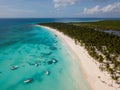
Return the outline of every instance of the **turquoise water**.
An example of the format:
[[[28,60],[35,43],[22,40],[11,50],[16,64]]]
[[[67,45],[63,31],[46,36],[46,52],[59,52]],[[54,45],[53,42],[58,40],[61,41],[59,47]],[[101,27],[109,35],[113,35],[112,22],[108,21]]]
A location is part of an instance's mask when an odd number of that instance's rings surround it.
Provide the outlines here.
[[[65,42],[60,39],[58,35],[56,38],[56,35],[48,30],[44,28],[34,25],[26,24],[24,25],[18,25],[6,27],[0,29],[0,90],[51,90],[90,90],[88,85],[85,80],[80,67],[79,61],[75,55],[70,51],[68,46],[65,43]],[[24,79],[25,80],[29,78],[33,78],[33,81],[29,83],[24,83]],[[53,59],[57,60],[57,63],[48,64],[48,62]],[[14,70],[9,69],[14,65],[20,67]],[[49,75],[45,75],[47,69],[50,73]],[[37,62],[38,66],[34,66]]]

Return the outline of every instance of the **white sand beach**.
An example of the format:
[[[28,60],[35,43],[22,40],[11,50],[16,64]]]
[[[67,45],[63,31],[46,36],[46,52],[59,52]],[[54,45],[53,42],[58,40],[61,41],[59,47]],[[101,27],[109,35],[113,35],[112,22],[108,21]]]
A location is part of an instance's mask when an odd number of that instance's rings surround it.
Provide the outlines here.
[[[82,68],[84,75],[86,80],[90,86],[92,90],[120,90],[120,88],[117,87],[120,87],[113,82],[112,81],[110,78],[110,76],[105,72],[100,71],[99,67],[99,63],[95,62],[95,61],[87,52],[84,48],[83,46],[77,45],[75,44],[74,40],[73,40],[69,37],[58,31],[49,27],[43,26],[43,27],[48,29],[54,33],[58,36],[63,40],[64,40],[70,49],[79,59],[81,68]],[[113,84],[114,87],[111,86],[112,82]]]

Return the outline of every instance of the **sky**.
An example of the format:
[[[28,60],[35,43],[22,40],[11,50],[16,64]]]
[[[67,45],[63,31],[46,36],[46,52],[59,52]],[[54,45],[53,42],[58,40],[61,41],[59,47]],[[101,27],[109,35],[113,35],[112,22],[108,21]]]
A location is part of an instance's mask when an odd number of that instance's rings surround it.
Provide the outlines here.
[[[120,18],[120,0],[0,0],[0,18],[65,18],[63,17],[68,18],[90,18],[88,17],[95,18]]]

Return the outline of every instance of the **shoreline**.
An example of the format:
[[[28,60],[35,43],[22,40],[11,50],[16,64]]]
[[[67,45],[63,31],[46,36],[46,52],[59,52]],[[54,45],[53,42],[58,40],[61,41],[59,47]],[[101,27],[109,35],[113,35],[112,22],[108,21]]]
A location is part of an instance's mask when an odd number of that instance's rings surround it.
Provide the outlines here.
[[[36,26],[40,26],[45,28],[56,34],[58,36],[64,41],[65,41],[65,42],[73,53],[77,56],[80,62],[80,66],[82,69],[83,74],[85,78],[85,79],[90,87],[91,89],[92,90],[120,90],[120,89],[116,88],[119,86],[114,83],[113,82],[107,73],[105,72],[100,71],[99,66],[100,65],[96,62],[95,61],[87,52],[84,48],[84,47],[77,44],[77,46],[74,41],[74,40],[69,37],[68,36],[63,34],[63,33],[58,31],[58,30],[45,26],[38,25]],[[111,85],[110,87],[111,83],[113,83],[113,86],[115,86],[115,87],[111,87]]]

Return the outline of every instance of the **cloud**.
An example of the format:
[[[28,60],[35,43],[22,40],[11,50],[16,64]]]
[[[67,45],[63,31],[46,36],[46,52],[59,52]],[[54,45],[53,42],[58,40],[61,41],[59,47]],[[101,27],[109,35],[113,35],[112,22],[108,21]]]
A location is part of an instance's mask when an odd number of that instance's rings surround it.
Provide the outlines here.
[[[77,0],[53,0],[54,4],[55,9],[56,8],[63,7],[70,5],[72,5],[76,4]]]
[[[99,12],[100,10],[100,9],[99,5],[96,5],[95,7],[88,9],[89,8],[84,8],[84,13],[87,14],[95,14]]]
[[[102,14],[113,13],[111,14],[118,13],[120,14],[120,2],[117,3],[109,4],[109,5],[102,7],[101,7],[98,5],[94,6],[96,7],[90,8],[84,8],[84,9],[83,13],[86,14],[91,14],[92,15],[101,13]]]

